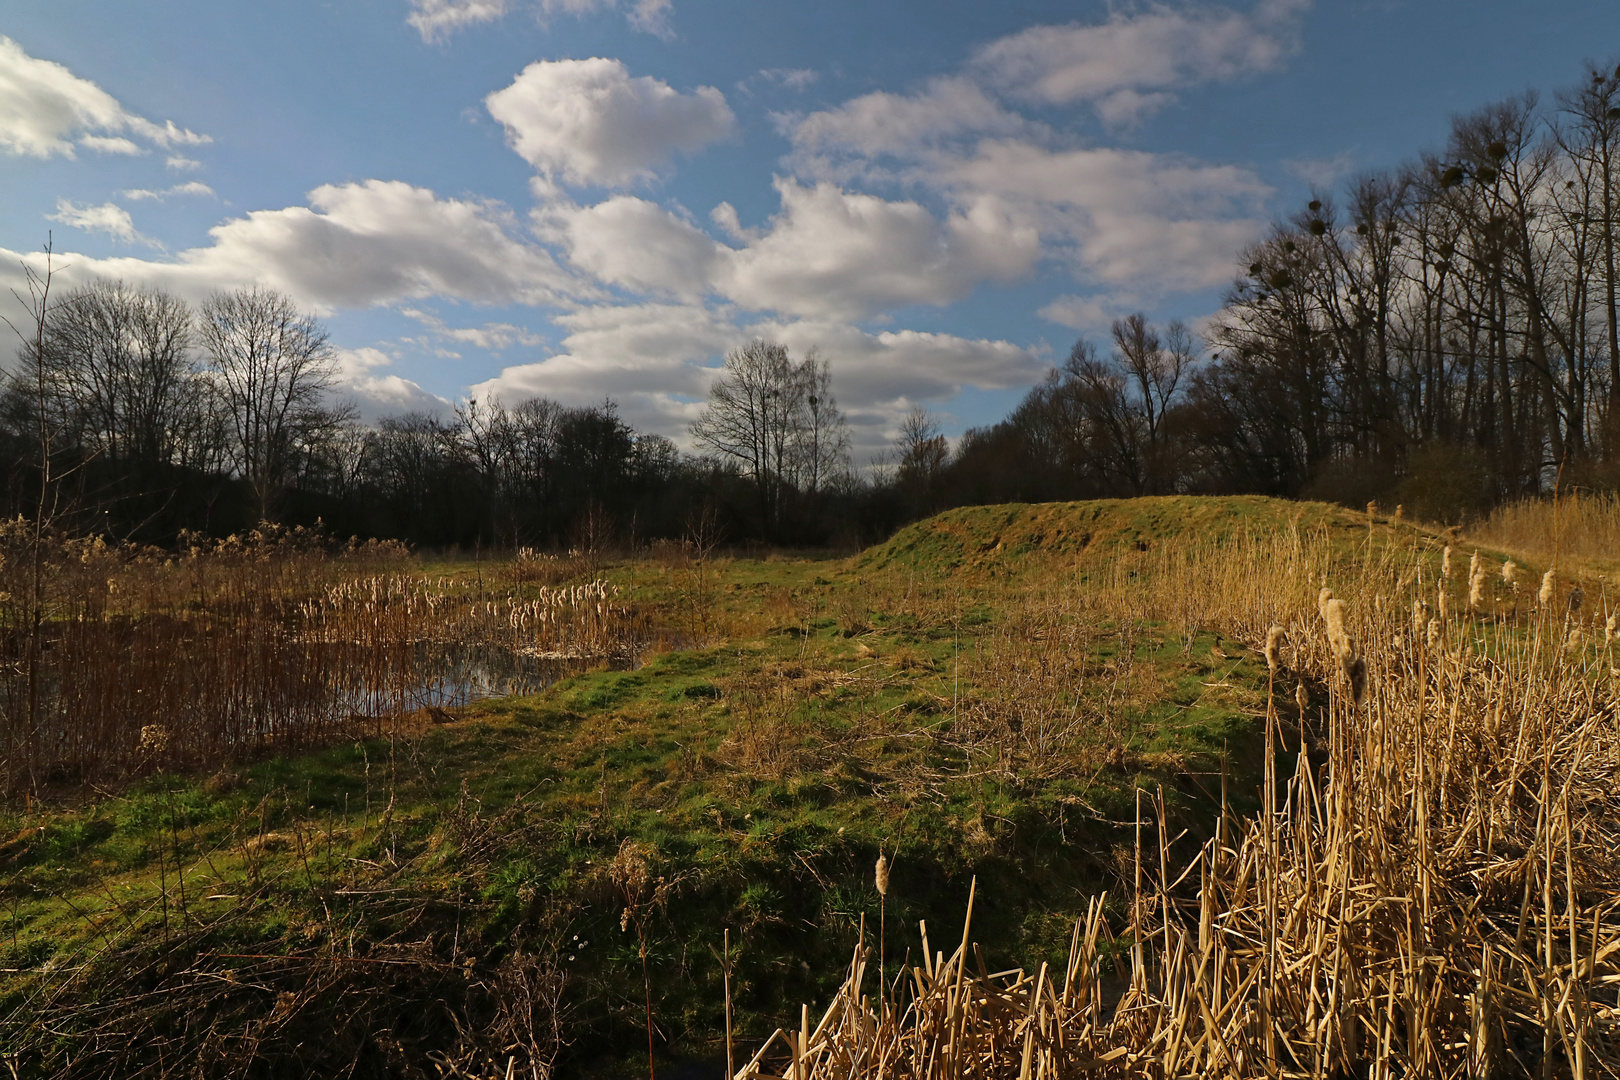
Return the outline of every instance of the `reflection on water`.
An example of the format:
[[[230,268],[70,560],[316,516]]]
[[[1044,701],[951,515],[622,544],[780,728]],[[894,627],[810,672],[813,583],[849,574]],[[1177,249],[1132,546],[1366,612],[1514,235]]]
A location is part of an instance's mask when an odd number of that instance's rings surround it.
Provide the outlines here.
[[[357,664],[334,664],[333,709],[345,715],[381,716],[427,708],[451,708],[488,698],[537,693],[557,681],[602,663],[598,660],[519,652],[501,647],[418,643],[410,647],[409,656],[402,655],[385,680],[365,677],[374,654],[368,649]]]

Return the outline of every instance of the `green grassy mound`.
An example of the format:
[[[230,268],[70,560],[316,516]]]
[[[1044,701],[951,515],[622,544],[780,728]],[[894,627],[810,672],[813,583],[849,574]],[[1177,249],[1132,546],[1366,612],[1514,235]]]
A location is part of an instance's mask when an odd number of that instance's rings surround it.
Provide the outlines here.
[[[857,556],[853,565],[864,571],[902,568],[938,574],[995,567],[1029,570],[1085,559],[1106,558],[1126,548],[1144,549],[1181,538],[1213,539],[1246,530],[1254,532],[1292,527],[1366,533],[1366,517],[1327,503],[1295,502],[1258,496],[1203,497],[1166,496],[1041,504],[1017,504],[956,508],[907,526],[888,541]]]

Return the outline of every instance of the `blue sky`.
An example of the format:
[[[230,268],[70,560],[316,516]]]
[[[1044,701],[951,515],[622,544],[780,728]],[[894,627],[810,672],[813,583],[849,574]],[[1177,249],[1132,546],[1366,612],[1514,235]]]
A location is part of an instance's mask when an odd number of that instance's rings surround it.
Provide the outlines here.
[[[53,234],[70,284],[98,274],[148,282],[198,301],[211,290],[260,283],[284,290],[326,319],[342,360],[342,389],[371,417],[490,393],[589,402],[612,396],[631,423],[681,440],[725,349],[760,334],[827,357],[861,456],[877,450],[916,403],[940,413],[950,433],[999,418],[1081,334],[1104,337],[1110,319],[1134,311],[1195,322],[1215,311],[1242,246],[1324,184],[1440,146],[1451,116],[1532,88],[1550,94],[1580,77],[1583,62],[1620,61],[1620,6],[1606,2],[1236,0],[1233,4],[970,3],[732,0],[288,0],[275,4],[11,0],[0,26],[0,286]]]

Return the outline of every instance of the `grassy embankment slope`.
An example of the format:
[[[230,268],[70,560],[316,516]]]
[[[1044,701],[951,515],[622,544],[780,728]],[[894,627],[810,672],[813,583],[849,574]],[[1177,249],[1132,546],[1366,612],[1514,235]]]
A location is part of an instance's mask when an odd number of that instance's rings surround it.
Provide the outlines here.
[[[962,509],[934,517],[853,558],[626,562],[606,570],[664,625],[705,645],[651,656],[637,671],[589,671],[532,698],[484,702],[445,725],[197,778],[161,776],[81,806],[8,813],[0,853],[0,1040],[21,1074],[109,1075],[202,1061],[205,1076],[252,1066],[258,1074],[432,1075],[430,1051],[460,1065],[546,1058],[558,1050],[568,1071],[644,1069],[648,992],[661,1060],[723,1053],[722,931],[731,929],[739,1047],[756,1043],[801,1001],[825,1000],[864,921],[875,934],[881,909],[871,870],[880,850],[895,862],[884,918],[889,963],[916,944],[920,917],[936,943],[953,939],[971,877],[982,887],[974,934],[998,964],[1060,958],[1088,895],[1117,884],[1137,786],[1157,787],[1195,836],[1208,829],[1227,755],[1234,805],[1254,805],[1266,668],[1249,628],[1208,626],[1132,607],[1133,583],[1170,547],[1240,535],[1327,533],[1347,560],[1372,546],[1367,518],[1326,506],[1253,499],[1164,499]],[[1432,534],[1382,523],[1379,540],[1438,550]]]

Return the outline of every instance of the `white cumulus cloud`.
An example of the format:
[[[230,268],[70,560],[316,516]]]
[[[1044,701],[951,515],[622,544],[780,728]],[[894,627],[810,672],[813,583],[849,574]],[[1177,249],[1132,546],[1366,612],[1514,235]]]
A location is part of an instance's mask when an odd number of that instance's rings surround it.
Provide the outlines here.
[[[1065,247],[1078,276],[1116,286],[1149,283],[1161,290],[1195,289],[1221,284],[1230,278],[1232,254],[1264,229],[1264,200],[1272,190],[1252,170],[1237,166],[1207,164],[1168,155],[1112,148],[1052,150],[1017,140],[983,141],[971,156],[940,163],[940,182],[968,192],[993,194],[1037,219],[1056,249]]]
[[[146,150],[127,136],[133,135],[165,148],[211,142],[211,138],[176,126],[171,120],[160,125],[127,111],[116,99],[93,82],[74,75],[65,65],[29,56],[17,42],[0,35],[0,149],[16,155],[46,158],[54,156],[75,157],[75,144],[103,153],[144,154]]]
[[[1131,121],[1173,100],[1166,90],[1196,83],[1227,80],[1274,69],[1299,46],[1300,16],[1311,0],[1261,0],[1250,12],[1218,7],[1173,8],[1166,6],[1114,11],[1104,23],[1034,26],[980,48],[972,66],[975,75],[1013,98],[1051,106],[1093,102],[1106,120]]]
[[[713,287],[714,279],[729,251],[688,222],[648,200],[623,195],[568,212],[563,221],[570,261],[603,282],[644,292],[700,298]]]
[[[136,230],[131,216],[128,211],[113,203],[81,206],[65,198],[58,198],[55,212],[47,218],[83,231],[104,233],[118,240],[130,243],[140,242],[153,246],[158,246]]]
[[[576,185],[622,186],[649,180],[678,153],[691,153],[733,131],[736,119],[720,91],[708,86],[681,93],[655,77],[632,77],[623,63],[612,58],[577,59],[530,63],[508,86],[484,99],[490,114],[505,127],[512,147],[549,182],[558,179]]]
[[[788,178],[776,181],[782,209],[758,239],[726,256],[716,283],[719,290],[744,307],[809,317],[859,319],[893,307],[914,304],[942,305],[965,296],[976,284],[988,280],[1010,281],[1030,271],[1041,250],[1038,233],[993,198],[980,198],[941,221],[918,202],[888,200],[822,183],[808,187]]]
[[[254,211],[211,228],[212,245],[184,250],[171,260],[60,255],[57,263],[70,263],[69,285],[102,276],[147,283],[198,301],[212,291],[257,283],[281,290],[320,313],[436,296],[479,303],[549,305],[591,298],[596,291],[581,284],[544,249],[516,238],[508,230],[507,213],[493,204],[437,197],[432,191],[396,181],[369,180],[359,183],[321,186],[309,193],[310,206]],[[39,264],[41,257],[0,251],[0,262]],[[101,209],[73,207],[74,214]]]

